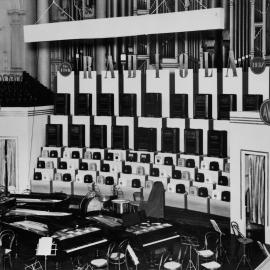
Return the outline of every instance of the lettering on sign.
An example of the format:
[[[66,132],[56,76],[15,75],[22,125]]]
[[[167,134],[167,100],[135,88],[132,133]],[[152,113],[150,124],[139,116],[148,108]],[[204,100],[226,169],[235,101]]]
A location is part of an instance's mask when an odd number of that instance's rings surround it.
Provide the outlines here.
[[[263,122],[268,125],[270,125],[270,100],[268,99],[266,100],[262,103],[262,104],[260,108],[260,117]]]
[[[251,71],[255,74],[260,74],[264,72],[266,65],[265,67],[265,62],[263,58],[261,57],[255,57],[250,61],[250,65]]]
[[[72,71],[72,67],[70,63],[66,62],[65,62],[61,63],[61,64],[59,68],[59,71],[61,75],[66,77],[70,75]]]

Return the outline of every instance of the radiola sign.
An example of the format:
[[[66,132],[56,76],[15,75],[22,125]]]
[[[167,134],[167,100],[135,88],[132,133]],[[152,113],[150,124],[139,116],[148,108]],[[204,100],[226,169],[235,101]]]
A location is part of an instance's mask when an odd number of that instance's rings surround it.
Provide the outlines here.
[[[264,72],[265,68],[265,62],[263,58],[261,57],[253,57],[255,58],[251,59],[250,66],[251,69],[254,74],[260,74]]]
[[[72,71],[72,68],[71,64],[67,62],[64,62],[60,65],[59,70],[59,71],[62,76],[66,76],[65,77],[70,75]]]

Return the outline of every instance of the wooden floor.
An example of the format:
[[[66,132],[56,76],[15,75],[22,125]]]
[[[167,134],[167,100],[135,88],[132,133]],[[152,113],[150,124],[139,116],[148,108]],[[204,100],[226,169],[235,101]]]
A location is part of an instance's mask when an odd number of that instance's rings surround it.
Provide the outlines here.
[[[181,235],[191,235],[197,237],[202,246],[205,233],[209,231],[213,230],[212,226],[210,222],[210,218],[214,218],[219,225],[222,230],[226,235],[223,239],[223,243],[226,250],[227,250],[230,263],[224,262],[221,269],[226,270],[231,270],[236,269],[237,264],[240,259],[242,255],[242,250],[237,246],[237,242],[234,237],[230,233],[230,222],[228,218],[224,218],[185,210],[181,210],[177,209],[167,208],[166,211],[166,215],[168,218],[172,218],[177,221],[177,226]],[[258,264],[262,261],[264,257],[257,244],[255,240],[254,243],[250,246],[248,250],[248,254],[251,259],[251,265],[255,269]],[[13,269],[18,270],[24,269],[24,262],[21,258],[13,259]],[[154,269],[158,269],[158,265],[151,264],[151,266],[142,264],[137,268],[143,270]],[[69,270],[73,269],[70,260],[66,260],[61,268],[64,270]],[[54,261],[49,260],[47,269],[50,270],[56,269]],[[87,262],[90,258],[90,254],[86,254],[81,257],[81,262]],[[153,257],[156,258],[156,263],[158,263],[160,257],[159,253],[162,251],[158,250],[160,251],[155,251]],[[183,263],[183,270],[186,269],[188,261],[188,256],[185,256]],[[196,261],[195,252],[193,252],[192,255],[194,262]],[[250,269],[246,266],[242,266],[238,269]],[[135,269],[134,266],[132,268],[132,263],[130,263],[130,269]],[[44,259],[40,258],[40,262],[44,263]],[[184,247],[180,245],[184,253]],[[178,249],[179,247],[175,245],[175,249]],[[6,269],[9,270],[9,266],[7,265]],[[115,269],[113,266],[109,269]]]

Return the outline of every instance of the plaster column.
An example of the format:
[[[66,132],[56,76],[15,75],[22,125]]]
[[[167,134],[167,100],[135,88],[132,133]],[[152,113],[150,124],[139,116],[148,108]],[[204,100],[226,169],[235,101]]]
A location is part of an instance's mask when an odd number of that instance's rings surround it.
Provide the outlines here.
[[[50,51],[49,42],[42,42],[38,43],[37,59],[38,63],[37,64],[38,80],[44,85],[49,88],[51,88],[50,85]],[[44,12],[48,7],[49,5],[48,0],[37,0],[37,19],[41,18],[39,22],[40,24],[43,23],[49,23],[49,12],[44,13]]]
[[[255,0],[250,0],[250,51],[251,59],[253,58],[255,53],[254,48],[255,29],[254,25],[255,17]]]
[[[101,70],[102,71],[106,69],[105,60],[106,62],[106,47],[104,42],[102,39],[98,39],[97,41],[96,39],[96,54],[95,52],[96,60],[96,68],[97,74],[101,74]],[[96,18],[105,18],[106,16],[106,0],[96,0]]]
[[[118,40],[116,37],[113,42],[113,58],[115,63],[117,63],[118,59]],[[112,0],[112,17],[117,17],[118,15],[118,0]]]

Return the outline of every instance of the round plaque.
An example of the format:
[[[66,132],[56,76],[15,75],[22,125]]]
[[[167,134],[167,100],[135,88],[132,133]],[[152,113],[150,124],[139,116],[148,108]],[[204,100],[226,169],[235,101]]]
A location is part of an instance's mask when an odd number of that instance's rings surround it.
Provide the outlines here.
[[[59,70],[59,71],[62,76],[66,76],[65,77],[70,75],[72,71],[72,68],[71,64],[67,62],[64,62],[60,65]]]
[[[268,125],[270,125],[270,100],[268,99],[266,100],[262,103],[262,104],[260,108],[260,117],[263,122]]]
[[[265,62],[263,58],[261,57],[253,57],[255,58],[251,59],[250,64],[251,71],[255,74],[260,74],[264,72],[266,65],[265,67]]]

